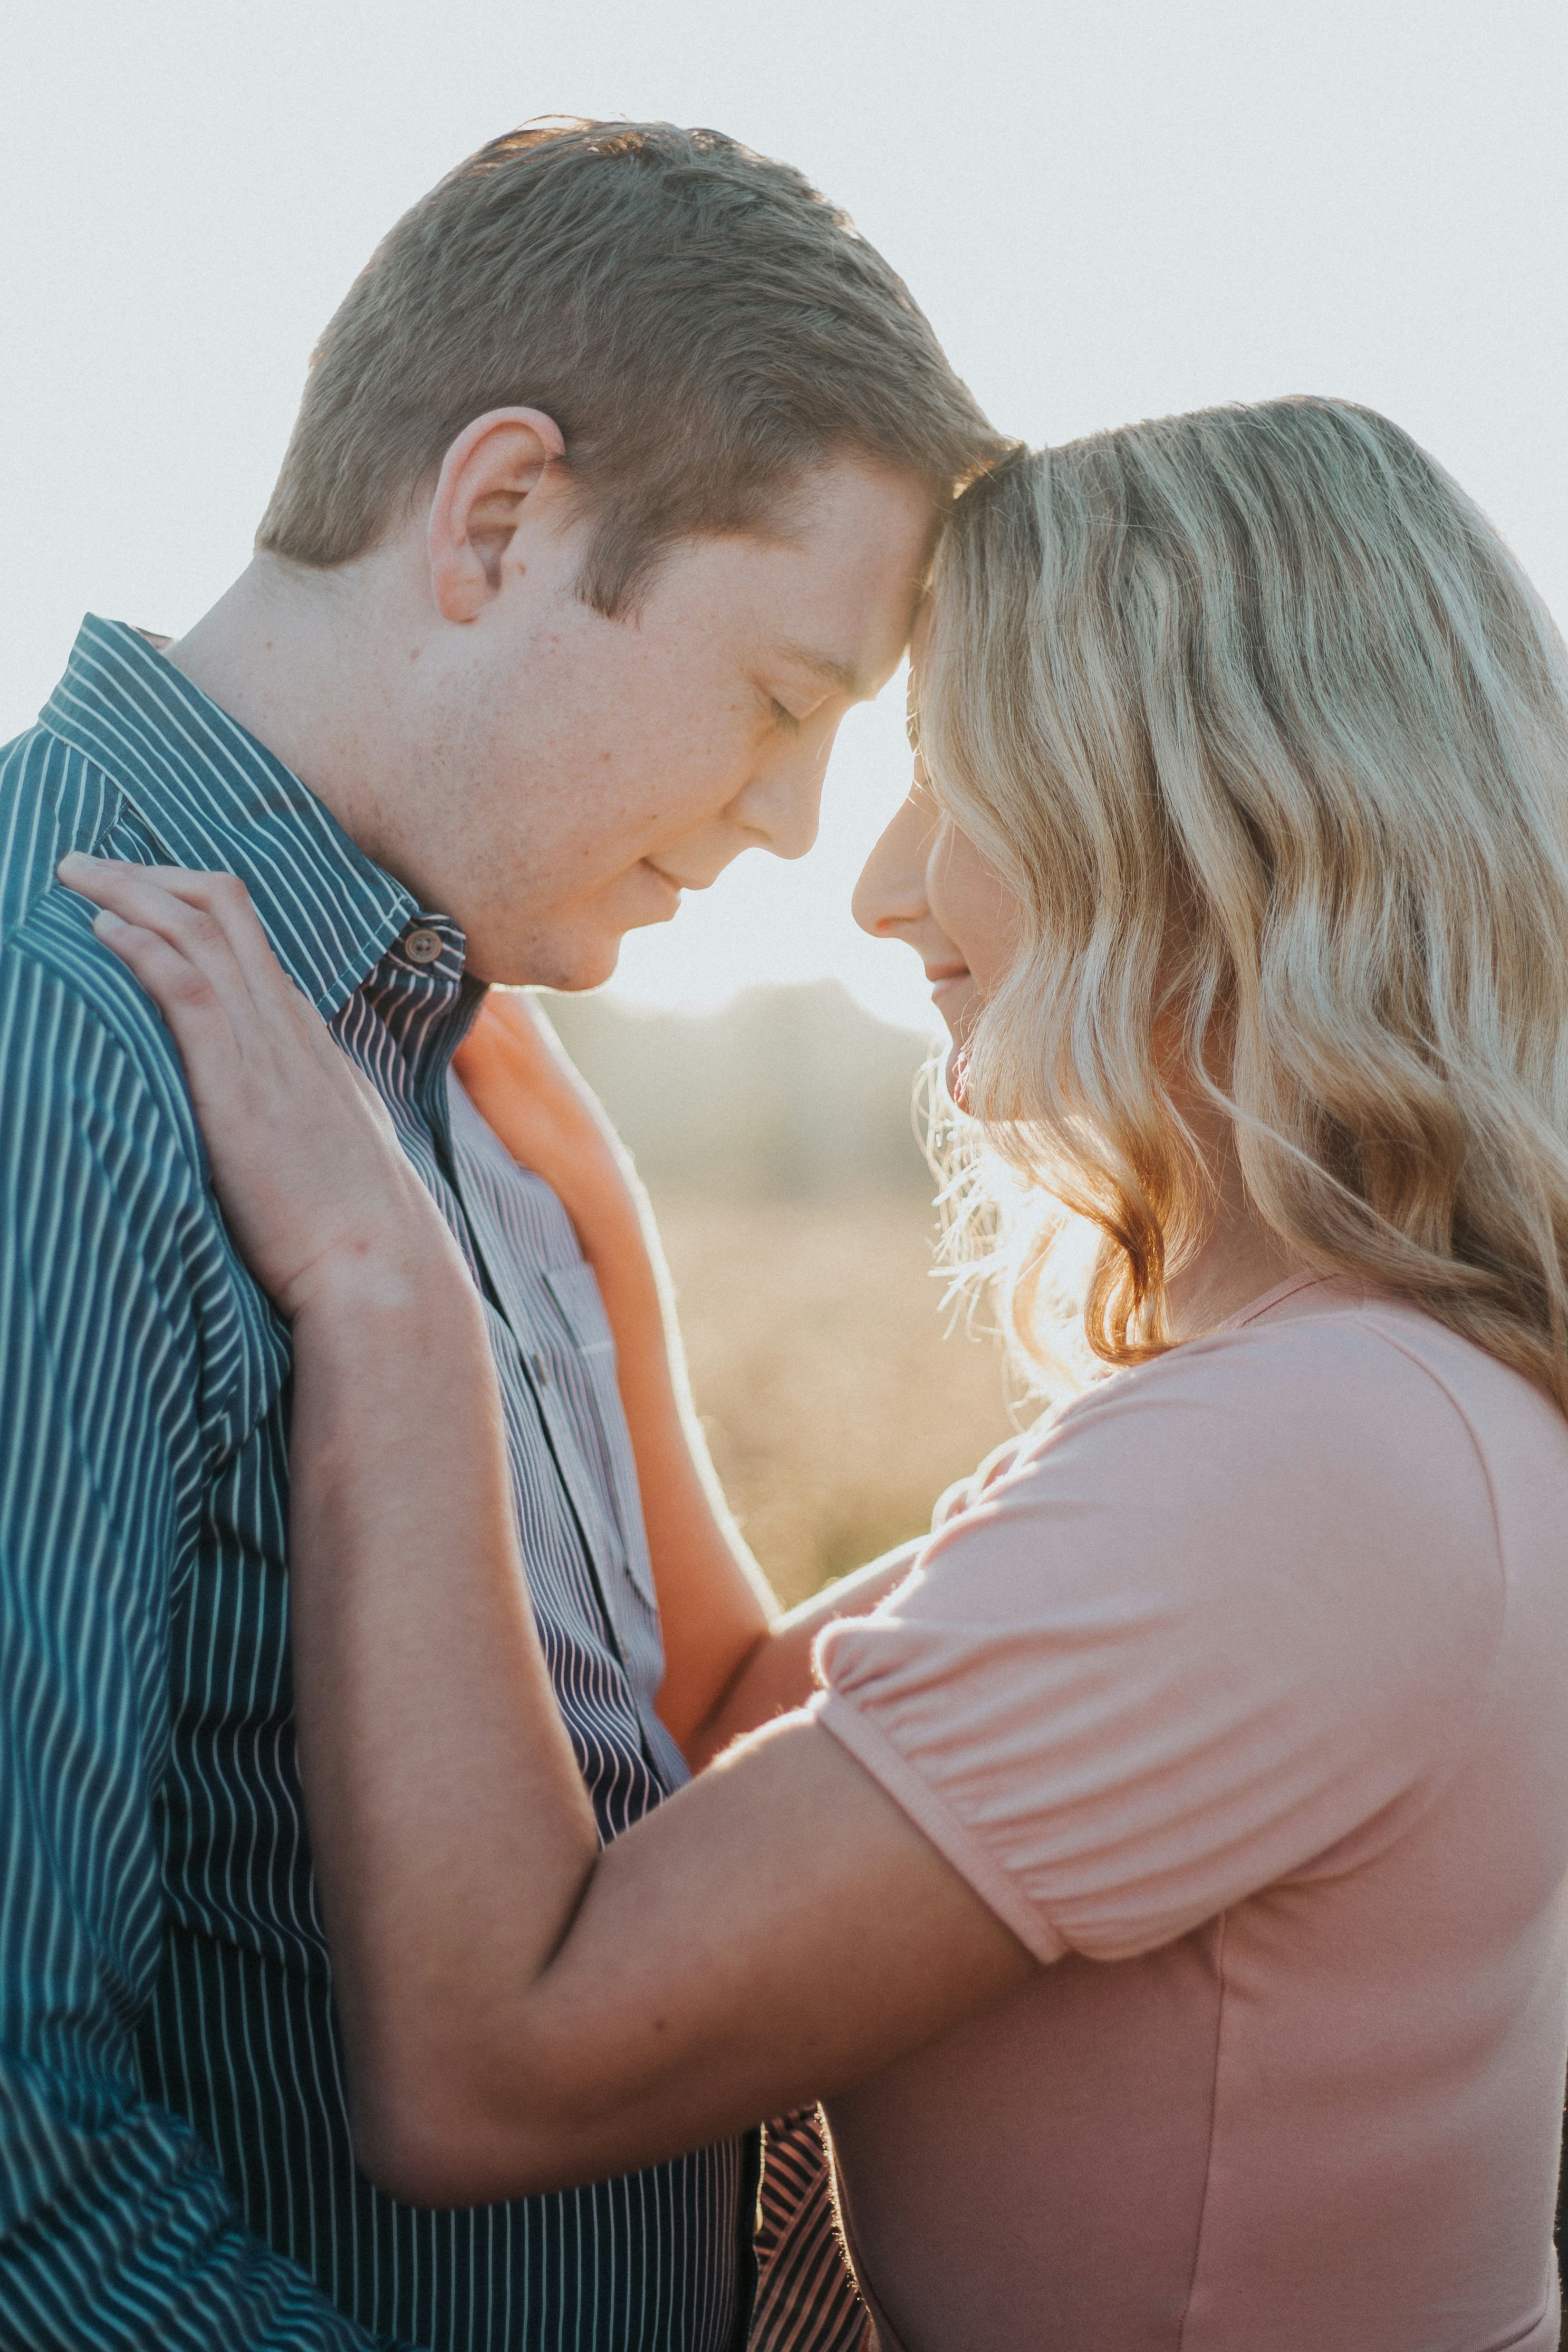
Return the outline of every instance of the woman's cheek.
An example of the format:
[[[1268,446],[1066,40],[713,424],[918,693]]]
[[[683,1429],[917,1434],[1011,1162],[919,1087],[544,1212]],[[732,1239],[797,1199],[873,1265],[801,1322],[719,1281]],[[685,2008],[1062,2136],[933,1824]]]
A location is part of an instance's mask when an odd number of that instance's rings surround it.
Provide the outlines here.
[[[949,824],[928,870],[928,899],[934,916],[967,963],[976,992],[982,997],[993,992],[1010,966],[1021,923],[1021,908],[998,873],[964,835]]]

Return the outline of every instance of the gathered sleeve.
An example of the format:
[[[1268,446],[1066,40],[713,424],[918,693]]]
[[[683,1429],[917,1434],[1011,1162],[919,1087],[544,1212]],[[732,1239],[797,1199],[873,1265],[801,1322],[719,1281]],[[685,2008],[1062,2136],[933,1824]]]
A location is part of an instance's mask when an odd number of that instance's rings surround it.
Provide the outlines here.
[[[1501,1630],[1503,1582],[1487,1475],[1467,1423],[1437,1381],[1372,1326],[1350,1314],[1279,1321],[1182,1348],[1088,1394],[929,1542],[910,1578],[873,1617],[833,1624],[818,1643],[818,1717],[1041,1961],[1072,1951],[1107,1961],[1158,1948],[1274,1882],[1363,1861],[1433,1799],[1478,1721]]]

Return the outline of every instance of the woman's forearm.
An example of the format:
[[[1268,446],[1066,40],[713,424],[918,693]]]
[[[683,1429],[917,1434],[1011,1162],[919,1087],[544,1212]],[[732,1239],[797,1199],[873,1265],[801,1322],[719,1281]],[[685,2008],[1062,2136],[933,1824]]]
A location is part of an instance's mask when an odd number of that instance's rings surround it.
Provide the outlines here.
[[[737,1676],[777,1612],[777,1603],[727,1509],[689,1397],[673,1294],[651,1210],[623,1146],[531,999],[511,991],[494,991],[455,1059],[460,1081],[507,1150],[556,1190],[597,1278],[616,1346],[618,1380],[634,1457],[664,1643],[665,1672],[657,1702],[663,1720],[683,1748]]]
[[[657,1702],[660,1715],[695,1769],[737,1736],[808,1700],[811,1691],[810,1646],[823,1623],[872,1608],[902,1572],[881,1561],[785,1619],[728,1511],[691,1400],[673,1290],[651,1205],[608,1119],[530,999],[506,991],[493,992],[456,1060],[457,1074],[482,1114],[514,1157],[546,1179],[562,1202],[599,1286],[616,1345],[619,1388],[633,1452],[667,1660]]]
[[[641,1202],[641,1230],[632,1231],[632,1216],[608,1200],[580,1228],[617,1342],[619,1384],[632,1441],[663,1617],[671,1633],[658,1709],[695,1771],[733,1740],[808,1701],[814,1687],[810,1655],[819,1632],[840,1618],[866,1613],[904,1579],[925,1537],[917,1537],[783,1615],[737,1533],[712,1468],[686,1387],[679,1330],[654,1223]]]
[[[424,2135],[442,2135],[430,2086],[444,2083],[471,2113],[476,2093],[452,2055],[454,2015],[483,1996],[466,1953],[504,1949],[511,1983],[525,1983],[544,1966],[571,1917],[598,1852],[592,1813],[549,1685],[517,1546],[500,1410],[480,1302],[466,1284],[420,1250],[373,1282],[351,1266],[296,1319],[291,1450],[290,1585],[301,1766],[349,2058],[356,2136],[368,2162],[388,2148],[417,2170]],[[444,1817],[468,1824],[465,1839],[432,1841],[431,1823]],[[417,2104],[402,2096],[410,2081],[422,2084]]]
[[[500,1408],[479,1301],[445,1259],[418,1253],[370,1284],[358,1265],[325,1285],[296,1319],[291,1488],[292,1636],[303,1781],[344,2037],[355,2152],[369,2176],[404,2201],[441,2205],[487,2201],[632,2169],[860,2077],[1015,1982],[1028,1960],[904,1816],[827,1735],[796,1717],[763,1748],[750,1743],[604,1850],[549,1683],[513,1528]]]
[[[684,1747],[694,1771],[713,1759],[735,1739],[807,1703],[813,1692],[812,1654],[818,1635],[830,1624],[843,1618],[867,1614],[905,1579],[925,1538],[918,1536],[836,1582],[776,1620],[750,1647],[740,1668],[707,1717],[690,1732]]]
[[[621,1200],[609,1195],[575,1219],[585,1255],[594,1270],[616,1345],[618,1383],[636,1465],[646,1535],[664,1634],[666,1666],[657,1702],[662,1719],[694,1764],[693,1742],[742,1674],[779,1613],[777,1601],[736,1528],[711,1465],[690,1395],[672,1291],[652,1214],[630,1174]]]

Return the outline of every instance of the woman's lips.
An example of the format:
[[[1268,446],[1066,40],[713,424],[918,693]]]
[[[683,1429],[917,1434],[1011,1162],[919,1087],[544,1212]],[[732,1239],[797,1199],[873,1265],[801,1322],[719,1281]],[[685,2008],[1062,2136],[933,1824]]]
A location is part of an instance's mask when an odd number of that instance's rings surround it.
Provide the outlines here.
[[[931,991],[933,1003],[939,1005],[944,997],[972,980],[972,974],[967,967],[956,966],[928,972],[927,976],[932,984]]]

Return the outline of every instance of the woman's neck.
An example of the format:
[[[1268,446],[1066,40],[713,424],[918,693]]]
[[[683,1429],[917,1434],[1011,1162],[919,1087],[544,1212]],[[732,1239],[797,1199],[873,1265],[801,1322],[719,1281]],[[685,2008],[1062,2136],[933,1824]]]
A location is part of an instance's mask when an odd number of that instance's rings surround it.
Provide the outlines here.
[[[1196,1255],[1169,1279],[1166,1288],[1166,1317],[1171,1337],[1179,1341],[1197,1338],[1224,1323],[1255,1299],[1301,1270],[1300,1263],[1258,1218],[1249,1200],[1228,1122],[1206,1104],[1186,1109],[1189,1125],[1209,1149],[1210,1164],[1218,1174],[1217,1209],[1210,1229]]]
[[[1166,1286],[1166,1317],[1171,1337],[1179,1341],[1197,1338],[1224,1323],[1255,1299],[1301,1270],[1299,1263],[1249,1216],[1214,1233],[1193,1259],[1171,1278]]]

